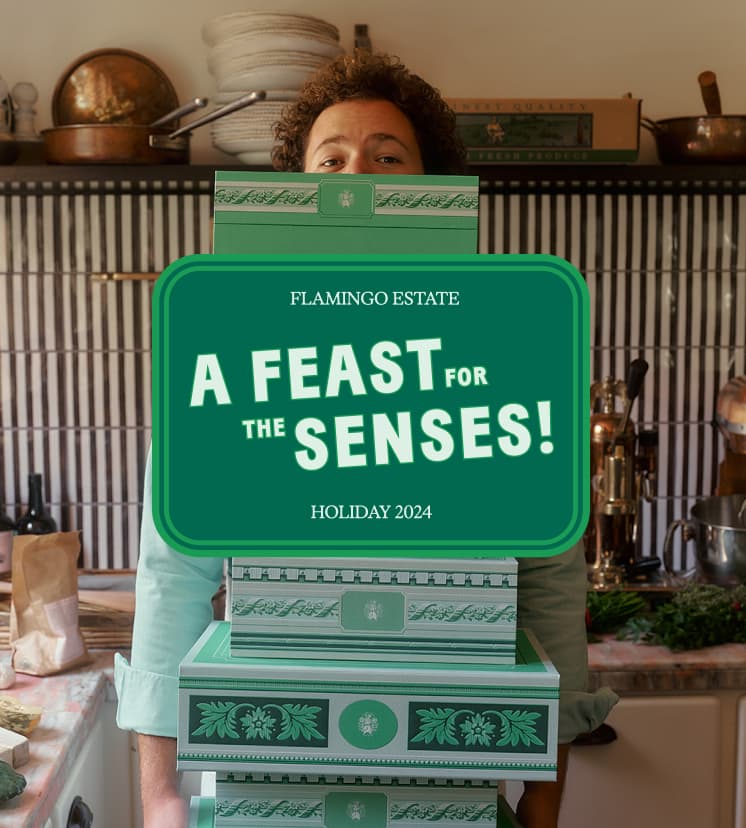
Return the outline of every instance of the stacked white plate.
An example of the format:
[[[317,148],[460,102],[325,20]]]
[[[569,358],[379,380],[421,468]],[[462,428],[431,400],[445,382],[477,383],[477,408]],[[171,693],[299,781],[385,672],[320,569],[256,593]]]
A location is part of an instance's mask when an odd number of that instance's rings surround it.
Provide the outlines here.
[[[339,43],[339,31],[334,25],[314,17],[283,12],[245,11],[223,15],[207,22],[202,29],[203,39],[208,46],[208,69],[216,80],[218,91],[215,102],[221,105],[234,100],[253,90],[264,90],[268,94],[266,100],[220,119],[211,125],[213,145],[249,165],[270,165],[274,139],[274,127],[287,101],[293,100],[308,77],[343,51]]]

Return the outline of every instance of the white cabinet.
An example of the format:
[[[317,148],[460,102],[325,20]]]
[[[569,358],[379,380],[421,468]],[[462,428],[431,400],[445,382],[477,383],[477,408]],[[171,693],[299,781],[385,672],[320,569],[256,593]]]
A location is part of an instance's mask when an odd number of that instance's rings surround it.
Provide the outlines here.
[[[741,691],[717,691],[704,693],[664,694],[623,697],[606,720],[617,732],[617,740],[607,745],[575,746],[571,749],[567,780],[558,828],[731,828],[746,828],[746,698]],[[509,783],[506,788],[509,801],[513,806],[521,793],[520,783]]]
[[[94,725],[72,766],[65,776],[64,787],[44,828],[67,828],[71,805],[76,796],[80,796],[93,814],[92,828],[132,828],[135,824],[133,820],[133,791],[131,769],[131,749],[130,734],[117,728],[115,720],[116,702],[107,698],[102,704]]]
[[[572,748],[564,800],[561,813],[560,828],[665,828],[720,828],[720,732],[721,704],[719,698],[708,696],[666,696],[621,699],[606,721],[617,731],[618,739],[607,745]]]

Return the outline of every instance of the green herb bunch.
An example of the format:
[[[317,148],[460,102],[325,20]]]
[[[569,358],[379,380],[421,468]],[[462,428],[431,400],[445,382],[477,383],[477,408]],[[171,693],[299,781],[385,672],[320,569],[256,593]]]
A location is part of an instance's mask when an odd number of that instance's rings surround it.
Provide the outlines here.
[[[586,610],[586,628],[589,633],[602,634],[616,630],[631,618],[646,610],[647,606],[646,602],[639,594],[618,589],[608,592],[601,592],[589,591],[587,595]]]
[[[695,649],[732,642],[746,644],[746,584],[730,589],[708,584],[691,584],[678,591],[671,600],[658,606],[652,616],[632,618],[619,632],[618,638],[664,645],[673,650]]]

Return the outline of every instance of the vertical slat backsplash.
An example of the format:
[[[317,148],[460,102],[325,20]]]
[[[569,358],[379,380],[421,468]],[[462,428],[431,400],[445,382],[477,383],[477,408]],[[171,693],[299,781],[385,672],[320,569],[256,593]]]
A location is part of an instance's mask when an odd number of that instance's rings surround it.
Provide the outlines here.
[[[150,311],[151,281],[92,282],[91,273],[158,272],[179,256],[210,250],[211,174],[205,171],[172,179],[52,181],[0,181],[0,478],[10,514],[18,514],[26,501],[26,477],[31,470],[44,473],[49,503],[62,529],[81,529],[84,567],[129,568],[136,566],[143,466],[151,436]],[[712,424],[716,394],[729,377],[746,373],[746,202],[740,186],[726,181],[675,187],[666,182],[533,180],[483,182],[479,225],[481,252],[555,254],[573,263],[587,279],[591,298],[592,378],[625,377],[630,360],[642,354],[651,366],[633,415],[640,426],[660,430],[660,478],[655,502],[643,510],[643,548],[659,555],[668,522],[687,515],[696,497],[714,492],[722,443]]]
[[[722,192],[623,192],[624,185],[598,186],[582,193],[570,184],[522,182],[517,186],[494,181],[483,195],[480,252],[553,254],[569,260],[587,279],[591,301],[591,378],[626,378],[630,360],[642,355],[651,366],[632,416],[640,427],[659,429],[659,477],[656,500],[642,509],[642,548],[646,554],[661,554],[667,527],[674,518],[687,517],[696,498],[715,493],[723,440],[713,426],[717,393],[729,377],[746,373],[746,264],[742,241],[746,236],[746,201],[721,183]],[[692,550],[676,549],[674,561],[680,567],[692,565]],[[544,192],[565,187],[568,192]]]
[[[0,182],[0,435],[2,488],[10,515],[18,515],[27,501],[27,474],[35,470],[44,473],[47,500],[60,528],[81,530],[82,565],[88,568],[134,568],[137,561],[143,467],[150,439],[151,415],[150,328],[152,282],[147,280],[103,281],[92,279],[92,274],[160,271],[178,257],[209,250],[212,181],[208,178],[189,181],[126,181]]]

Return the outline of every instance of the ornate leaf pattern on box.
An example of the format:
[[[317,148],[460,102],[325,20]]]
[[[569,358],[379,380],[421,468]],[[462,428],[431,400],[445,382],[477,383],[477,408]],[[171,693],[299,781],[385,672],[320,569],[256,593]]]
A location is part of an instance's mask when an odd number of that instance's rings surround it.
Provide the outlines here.
[[[379,189],[376,193],[376,209],[386,208],[409,209],[413,211],[424,209],[431,210],[476,210],[478,206],[478,194],[459,192],[434,192],[429,190],[415,191],[391,191],[387,189]]]
[[[308,209],[318,205],[318,192],[315,186],[301,188],[244,186],[223,186],[215,188],[214,201],[217,210],[222,206],[257,208],[265,207],[276,208],[282,206]],[[386,188],[380,188],[376,190],[375,210],[418,211],[475,211],[478,207],[478,194],[460,191],[402,190],[393,190]]]
[[[439,802],[417,802],[404,804],[392,803],[390,811],[391,821],[404,820],[411,822],[441,822],[454,821],[487,822],[494,827],[497,817],[497,802],[457,803]]]
[[[418,743],[429,746],[448,746],[465,749],[499,749],[534,746],[544,748],[546,744],[537,731],[539,722],[543,716],[541,712],[529,709],[493,708],[482,707],[474,708],[427,707],[414,709],[418,720],[416,732],[410,739],[411,744]]]
[[[298,616],[303,617],[328,618],[335,618],[339,616],[339,601],[335,599],[327,600],[308,601],[304,599],[266,599],[235,597],[232,604],[232,612],[234,616],[243,617],[253,616],[290,617]]]
[[[317,818],[323,815],[323,803],[318,800],[297,800],[281,799],[277,800],[267,799],[260,800],[246,799],[229,799],[225,800],[218,798],[215,805],[215,816],[230,817],[237,816],[261,818],[282,818],[305,819]]]
[[[411,602],[408,608],[408,621],[437,621],[449,623],[463,622],[474,623],[511,623],[515,622],[517,615],[516,607],[511,605],[478,603],[465,603]]]
[[[269,703],[235,702],[216,700],[196,703],[199,714],[199,725],[190,733],[192,737],[204,736],[209,739],[217,735],[223,741],[241,741],[246,743],[269,742],[324,742],[326,737],[320,730],[323,726],[319,719],[322,707],[301,703]]]
[[[215,208],[226,205],[235,206],[274,207],[282,206],[295,207],[306,207],[315,206],[318,201],[317,189],[313,187],[300,189],[289,189],[281,187],[224,187],[216,187],[214,198]]]

